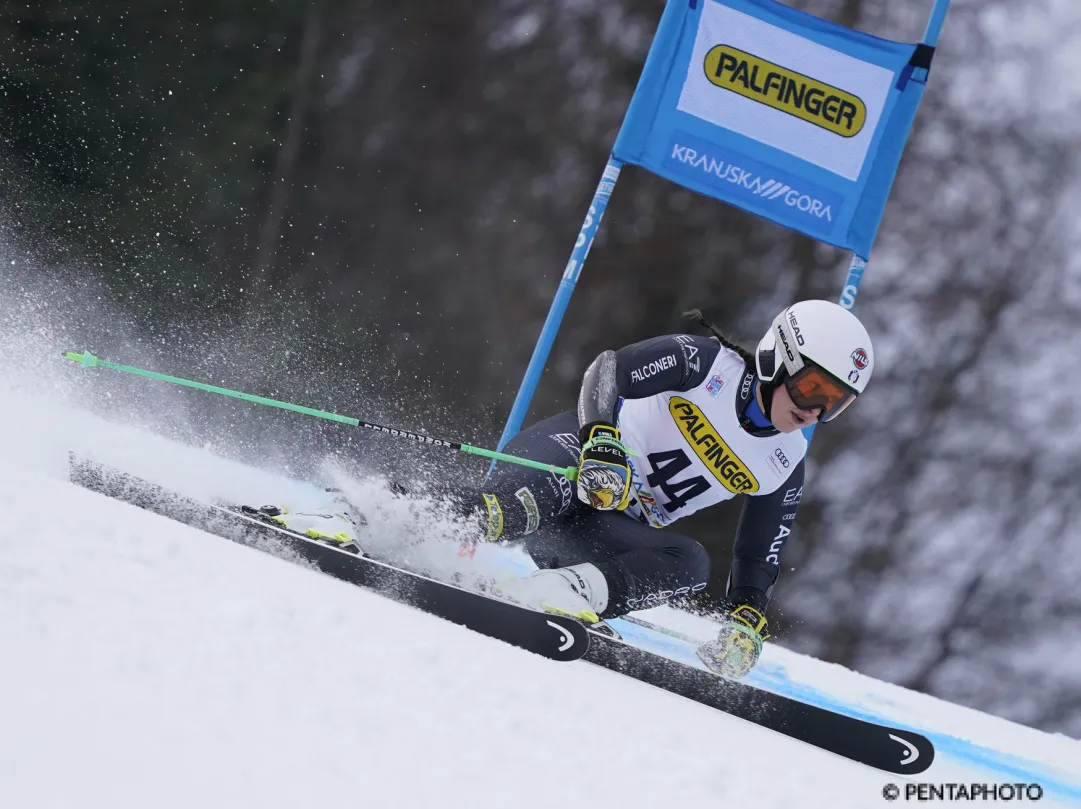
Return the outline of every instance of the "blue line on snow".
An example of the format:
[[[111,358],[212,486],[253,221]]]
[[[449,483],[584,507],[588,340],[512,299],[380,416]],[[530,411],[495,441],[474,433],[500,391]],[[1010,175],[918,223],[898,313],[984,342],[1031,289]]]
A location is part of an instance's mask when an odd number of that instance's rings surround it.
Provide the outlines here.
[[[931,740],[939,754],[1008,779],[1010,783],[1040,783],[1047,797],[1081,803],[1081,784],[1065,780],[1053,770],[1040,768],[1039,763],[979,745],[967,740],[941,733],[937,733],[878,714],[866,708],[853,705],[833,696],[789,679],[783,668],[760,665],[747,677],[748,684],[813,705],[858,718],[894,726],[924,734]],[[626,642],[684,664],[703,669],[693,646],[676,638],[617,618],[608,622],[622,635]],[[517,573],[523,576],[527,566]]]
[[[857,718],[895,726],[924,734],[933,742],[937,753],[1005,778],[1004,783],[1039,783],[1045,792],[1045,797],[1081,803],[1081,783],[1069,783],[1053,771],[1040,768],[1039,763],[979,745],[947,734],[932,732],[845,702],[838,698],[789,679],[784,669],[760,665],[748,678],[748,684],[810,704]],[[702,668],[692,646],[669,636],[617,619],[609,621],[620,633],[626,642],[685,664]]]

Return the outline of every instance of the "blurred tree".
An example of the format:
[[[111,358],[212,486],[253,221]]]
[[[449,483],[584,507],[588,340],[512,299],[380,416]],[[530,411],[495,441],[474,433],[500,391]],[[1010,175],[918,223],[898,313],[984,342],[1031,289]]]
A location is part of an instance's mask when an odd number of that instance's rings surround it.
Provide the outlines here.
[[[99,265],[118,288],[193,314],[209,305],[220,305],[223,288],[246,258],[235,246],[246,244],[264,184],[265,167],[273,162],[277,124],[287,106],[296,56],[292,53],[308,2],[293,0],[265,3],[149,0],[137,4],[96,0],[89,2],[4,3],[0,8],[0,134],[9,160],[33,170],[39,201],[36,221],[21,221],[20,227],[43,253],[75,255]]]

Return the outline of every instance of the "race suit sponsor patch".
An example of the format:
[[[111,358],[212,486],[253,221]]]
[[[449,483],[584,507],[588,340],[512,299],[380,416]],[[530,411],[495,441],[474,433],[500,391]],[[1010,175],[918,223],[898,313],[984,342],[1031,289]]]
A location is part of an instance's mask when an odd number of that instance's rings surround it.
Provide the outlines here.
[[[701,460],[725,488],[734,493],[754,493],[760,489],[759,483],[752,473],[723,440],[698,406],[681,397],[673,396],[669,401],[669,410],[681,433]]]

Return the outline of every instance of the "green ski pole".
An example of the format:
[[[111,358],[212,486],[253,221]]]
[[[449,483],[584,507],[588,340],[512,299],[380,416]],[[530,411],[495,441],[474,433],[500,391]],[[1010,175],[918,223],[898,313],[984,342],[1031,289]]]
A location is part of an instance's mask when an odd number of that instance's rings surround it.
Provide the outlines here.
[[[245,393],[207,384],[101,360],[88,352],[79,353],[67,352],[65,358],[78,363],[84,368],[100,367],[239,399],[257,404],[274,407],[387,434],[505,462],[512,463],[561,475],[573,482],[577,479],[577,466],[561,467],[465,444],[432,437],[402,429],[390,428],[350,417]]]

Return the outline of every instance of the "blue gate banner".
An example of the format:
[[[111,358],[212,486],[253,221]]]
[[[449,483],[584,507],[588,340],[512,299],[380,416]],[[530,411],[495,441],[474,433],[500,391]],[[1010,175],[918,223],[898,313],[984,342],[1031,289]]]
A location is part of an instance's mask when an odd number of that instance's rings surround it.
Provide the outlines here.
[[[925,46],[894,42],[853,31],[770,0],[669,0],[612,153],[617,160],[643,167],[674,182],[868,258],[924,87],[931,50]]]

